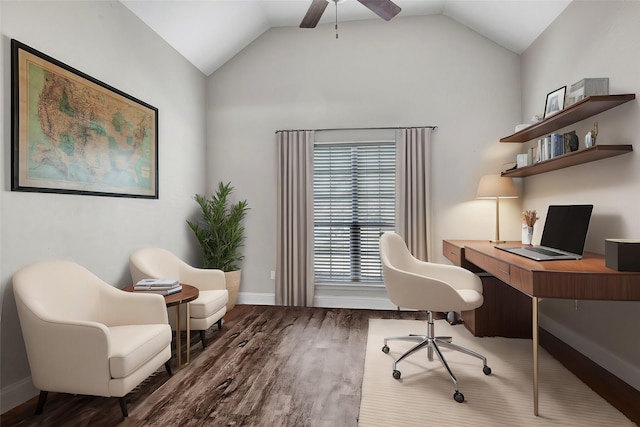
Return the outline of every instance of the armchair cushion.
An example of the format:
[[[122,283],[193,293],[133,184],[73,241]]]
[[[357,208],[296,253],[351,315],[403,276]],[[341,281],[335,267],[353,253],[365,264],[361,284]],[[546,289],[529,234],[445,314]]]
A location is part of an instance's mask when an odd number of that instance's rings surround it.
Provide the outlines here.
[[[225,290],[206,290],[204,291],[200,291],[198,298],[190,303],[190,313],[192,318],[198,318],[203,319],[209,317],[213,313],[217,312],[226,306],[228,299],[228,292]]]
[[[153,325],[140,325],[118,326],[109,328],[111,349],[109,360],[110,374],[112,378],[122,378],[130,375],[145,364],[166,347],[166,343],[171,341],[171,331],[164,325],[155,324]]]

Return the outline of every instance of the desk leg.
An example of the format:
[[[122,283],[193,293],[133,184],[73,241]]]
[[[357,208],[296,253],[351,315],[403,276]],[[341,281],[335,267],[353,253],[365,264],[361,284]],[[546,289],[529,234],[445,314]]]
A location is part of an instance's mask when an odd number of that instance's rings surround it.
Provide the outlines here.
[[[539,299],[536,297],[532,297],[532,330],[533,352],[533,396],[534,416],[538,416],[538,387],[539,371],[538,348],[539,343],[538,324],[538,305]]]
[[[180,304],[176,304],[176,346],[177,366],[178,370],[182,365],[181,356],[181,331],[180,318],[181,320],[180,311]]]

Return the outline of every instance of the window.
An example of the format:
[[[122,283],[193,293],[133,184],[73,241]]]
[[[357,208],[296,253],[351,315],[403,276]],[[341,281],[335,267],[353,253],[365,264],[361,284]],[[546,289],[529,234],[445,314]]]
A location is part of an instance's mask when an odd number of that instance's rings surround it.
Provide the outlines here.
[[[316,283],[338,283],[383,282],[379,251],[379,238],[382,232],[394,229],[395,213],[395,142],[390,142],[352,143],[319,143],[314,146],[314,173],[313,180],[314,202],[314,275]]]

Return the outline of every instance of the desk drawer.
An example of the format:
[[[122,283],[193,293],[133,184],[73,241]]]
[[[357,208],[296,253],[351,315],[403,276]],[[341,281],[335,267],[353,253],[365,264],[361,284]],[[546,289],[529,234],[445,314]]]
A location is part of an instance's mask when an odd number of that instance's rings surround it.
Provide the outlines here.
[[[463,249],[450,243],[446,241],[443,241],[443,255],[452,262],[455,266],[461,266],[463,257],[462,253]]]
[[[511,267],[510,264],[496,260],[492,260],[495,264],[495,270],[493,273],[493,275],[506,283],[511,283],[510,271]]]
[[[466,259],[502,281],[506,283],[510,283],[510,265],[507,263],[485,255],[471,249],[467,248],[465,254]]]

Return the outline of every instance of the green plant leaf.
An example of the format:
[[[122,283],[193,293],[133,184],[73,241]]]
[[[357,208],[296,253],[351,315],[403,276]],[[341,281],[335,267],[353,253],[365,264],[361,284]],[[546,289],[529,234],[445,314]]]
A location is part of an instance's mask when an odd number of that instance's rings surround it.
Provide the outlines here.
[[[219,182],[218,186],[215,192],[210,198],[197,194],[193,198],[201,208],[201,216],[198,222],[186,221],[200,244],[203,252],[203,267],[219,269],[225,272],[239,270],[239,263],[244,257],[239,250],[243,246],[245,237],[244,220],[249,209],[247,201],[243,200],[236,203],[230,203],[229,197],[233,190],[230,183]]]

